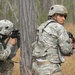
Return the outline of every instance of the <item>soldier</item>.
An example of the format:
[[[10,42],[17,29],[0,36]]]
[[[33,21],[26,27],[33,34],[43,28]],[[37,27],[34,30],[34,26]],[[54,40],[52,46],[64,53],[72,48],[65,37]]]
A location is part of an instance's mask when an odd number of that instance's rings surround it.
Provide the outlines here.
[[[61,63],[63,63],[65,61],[64,56],[68,56],[72,54],[73,50],[72,49],[72,43],[70,43],[69,37],[64,27],[63,26],[67,16],[68,11],[67,10],[64,6],[60,5],[53,5],[52,7],[51,5],[48,16],[48,21],[47,21],[40,25],[37,29],[37,37],[36,41],[32,44],[33,50],[32,57],[33,55],[32,64],[32,68],[35,73],[37,73],[34,75],[62,75],[61,72]]]
[[[0,21],[0,75],[12,75],[13,66],[14,66],[14,64],[13,61],[11,60],[15,56],[16,53],[15,53],[14,47],[17,42],[17,38],[10,38],[8,37],[6,38],[7,35],[11,34],[11,31],[13,31],[13,23],[10,21],[9,20],[2,20]],[[6,38],[6,39],[5,38]],[[13,54],[12,53],[13,53]]]

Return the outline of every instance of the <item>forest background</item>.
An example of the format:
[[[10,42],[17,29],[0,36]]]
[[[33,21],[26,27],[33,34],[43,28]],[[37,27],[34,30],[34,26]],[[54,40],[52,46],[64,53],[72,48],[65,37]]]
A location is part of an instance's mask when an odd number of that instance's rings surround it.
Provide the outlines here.
[[[15,29],[19,29],[21,34],[21,38],[24,38],[24,39],[25,40],[21,39],[21,50],[22,51],[18,50],[17,55],[13,60],[16,61],[15,64],[13,72],[13,75],[20,75],[24,75],[24,71],[23,71],[27,65],[29,69],[30,65],[31,65],[31,48],[30,44],[35,40],[36,31],[35,31],[38,26],[42,23],[47,20],[48,11],[51,5],[56,4],[61,4],[65,6],[68,10],[68,16],[65,24],[65,28],[68,29],[66,30],[72,32],[75,37],[75,0],[0,0],[0,20],[5,19],[7,19],[13,22],[14,23],[14,27]],[[66,61],[62,66],[62,71],[63,75],[75,75],[75,52],[70,58],[66,57]],[[21,64],[20,64],[19,63],[20,61],[20,57],[21,59]],[[24,43],[27,46],[23,46]],[[29,39],[27,39],[26,38],[27,36]],[[21,66],[20,68],[20,66],[18,65],[22,65]],[[25,67],[23,67],[22,66],[26,66]],[[31,39],[30,41],[30,37]],[[30,63],[29,61],[30,59]],[[21,74],[20,73],[21,70]],[[25,75],[27,75],[26,73]],[[29,30],[31,31],[28,31]],[[23,36],[25,37],[22,37]]]

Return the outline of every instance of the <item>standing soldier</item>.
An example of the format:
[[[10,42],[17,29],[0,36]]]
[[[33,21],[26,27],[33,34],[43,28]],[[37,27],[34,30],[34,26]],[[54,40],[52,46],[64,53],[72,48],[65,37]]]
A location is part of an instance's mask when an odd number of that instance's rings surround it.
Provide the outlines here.
[[[32,57],[33,55],[33,59],[32,62],[33,60],[32,67],[33,71],[37,74],[34,75],[62,75],[61,72],[61,63],[65,61],[64,57],[63,57],[64,55],[67,56],[71,55],[73,51],[72,48],[72,44],[71,44],[67,33],[64,27],[63,28],[64,22],[66,19],[68,11],[67,10],[64,6],[60,5],[53,5],[52,7],[51,5],[48,16],[48,21],[45,22],[38,27],[37,32],[37,37],[36,42],[35,42],[32,44],[33,48],[33,52]]]
[[[11,59],[15,56],[16,52],[15,51],[14,46],[17,42],[17,38],[10,38],[6,36],[12,33],[11,32],[13,31],[13,23],[11,21],[7,20],[1,20],[0,23],[0,75],[12,75],[12,72],[14,64],[12,60]]]

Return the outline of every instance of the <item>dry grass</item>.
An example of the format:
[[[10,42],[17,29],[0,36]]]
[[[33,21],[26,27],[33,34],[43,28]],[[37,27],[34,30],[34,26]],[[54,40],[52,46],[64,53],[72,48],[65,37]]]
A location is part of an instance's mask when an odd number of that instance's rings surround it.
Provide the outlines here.
[[[65,63],[62,64],[62,75],[75,75],[75,52],[74,50],[74,54],[69,57],[65,57],[65,61],[66,59]],[[15,65],[13,71],[13,75],[20,75],[20,70],[19,63],[15,63]],[[74,35],[75,37],[75,26],[74,26],[70,24],[71,25],[67,25],[65,26],[66,30],[72,32]],[[19,62],[20,54],[20,50],[18,50],[17,54],[13,59],[14,61]]]
[[[64,26],[66,29],[66,30],[71,32],[71,34],[72,32],[75,38],[75,25],[69,24]]]
[[[62,64],[62,75],[75,75],[75,49],[73,54],[74,55],[72,55],[69,57],[65,57],[65,63]],[[74,36],[75,38],[75,24],[74,26],[70,24],[71,25],[67,25],[65,26],[66,30],[71,32]]]
[[[65,57],[65,63],[62,64],[62,75],[75,75],[75,52],[74,50],[74,54],[69,57]]]
[[[11,75],[20,75],[20,64],[19,66],[20,58],[20,49],[18,49],[16,56],[12,59],[14,62],[13,74]]]

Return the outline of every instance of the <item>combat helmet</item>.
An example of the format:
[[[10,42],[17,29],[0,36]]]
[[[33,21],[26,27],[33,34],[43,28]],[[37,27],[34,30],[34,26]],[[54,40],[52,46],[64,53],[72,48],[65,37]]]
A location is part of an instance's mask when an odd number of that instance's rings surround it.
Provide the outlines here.
[[[52,6],[51,6],[49,11],[48,16],[51,16],[57,13],[60,14],[66,14],[67,16],[68,11],[67,10],[64,6],[60,5],[54,5]]]
[[[13,23],[11,21],[4,19],[5,20],[0,20],[0,34],[8,35],[12,30],[13,32]]]

